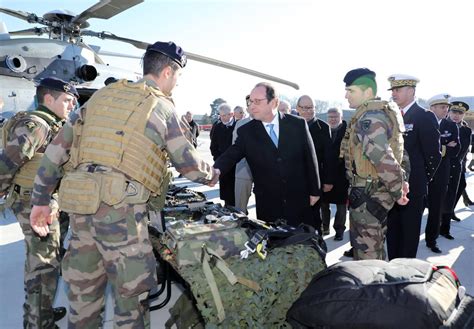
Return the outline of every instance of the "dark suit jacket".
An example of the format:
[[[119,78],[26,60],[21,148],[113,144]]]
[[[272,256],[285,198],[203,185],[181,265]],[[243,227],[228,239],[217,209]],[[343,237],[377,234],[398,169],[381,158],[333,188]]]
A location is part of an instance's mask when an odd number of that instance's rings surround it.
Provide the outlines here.
[[[429,182],[432,179],[441,160],[440,143],[440,137],[439,126],[435,116],[432,112],[428,111],[421,107],[415,102],[405,114],[403,118],[405,126],[404,141],[404,147],[408,154],[410,162],[409,192],[408,197],[413,196],[422,196],[427,194],[427,187]]]
[[[289,225],[297,225],[302,222],[312,224],[312,214],[309,199],[310,195],[318,196],[321,194],[317,162],[313,144],[305,120],[291,115],[279,115],[279,143],[278,148],[274,145],[261,121],[253,120],[239,128],[237,141],[215,162],[214,167],[220,169],[223,174],[231,169],[241,158],[246,158],[254,179],[254,192],[256,199],[256,207],[258,219],[272,222],[278,219],[285,219]]]
[[[213,126],[211,139],[210,144],[210,150],[214,160],[218,159],[232,144],[232,138],[234,129],[236,124],[235,119],[232,125],[227,126],[220,121]],[[220,189],[220,199],[224,200],[227,205],[235,205],[235,165],[227,173],[223,174],[219,177]]]
[[[329,125],[325,122],[315,117],[310,121],[308,123],[309,130],[313,141],[318,161],[321,183],[324,184],[334,184],[334,171],[336,163],[334,157],[330,155],[332,155],[331,147],[332,145],[331,134]]]
[[[337,129],[332,131],[332,138],[331,153],[332,160],[330,161],[330,165],[332,169],[334,177],[333,188],[332,190],[323,194],[323,201],[327,203],[342,204],[346,204],[348,195],[349,182],[346,176],[346,171],[344,159],[339,158],[340,149],[343,137],[344,137],[347,127],[346,121],[342,121],[341,125]]]

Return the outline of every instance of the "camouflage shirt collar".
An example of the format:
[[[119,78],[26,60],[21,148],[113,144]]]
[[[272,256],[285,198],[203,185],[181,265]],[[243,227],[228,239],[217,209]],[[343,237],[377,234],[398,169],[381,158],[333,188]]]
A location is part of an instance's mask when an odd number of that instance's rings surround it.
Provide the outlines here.
[[[143,78],[139,80],[138,79],[137,83],[145,82],[147,85],[157,89],[160,90],[159,86],[156,83],[156,82],[150,79]]]
[[[43,112],[54,117],[56,122],[60,122],[64,120],[62,119],[55,114],[55,113],[50,110],[45,106],[41,104],[36,108],[35,112],[36,111]]]

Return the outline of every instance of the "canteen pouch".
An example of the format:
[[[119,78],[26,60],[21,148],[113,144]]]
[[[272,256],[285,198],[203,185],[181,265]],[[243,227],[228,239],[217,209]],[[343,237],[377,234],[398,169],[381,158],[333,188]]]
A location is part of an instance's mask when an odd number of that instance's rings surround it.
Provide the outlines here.
[[[217,254],[224,259],[235,255],[239,255],[241,250],[245,250],[245,244],[249,238],[244,229],[239,227],[236,222],[221,222],[223,223],[203,224],[192,223],[183,225],[179,223],[168,228],[162,238],[164,243],[175,256],[176,264],[180,267],[188,265],[201,264],[202,244],[204,243]]]

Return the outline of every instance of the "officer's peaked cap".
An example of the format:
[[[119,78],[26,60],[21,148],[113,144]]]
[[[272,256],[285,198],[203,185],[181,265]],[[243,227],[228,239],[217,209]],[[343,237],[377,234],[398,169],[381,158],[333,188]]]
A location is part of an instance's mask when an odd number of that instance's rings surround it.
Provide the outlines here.
[[[462,101],[454,101],[450,104],[452,104],[450,108],[451,111],[455,111],[466,112],[469,110],[469,105],[466,103]]]
[[[152,51],[157,52],[163,54],[167,56],[177,63],[181,68],[184,68],[187,62],[187,58],[182,48],[178,46],[173,42],[162,42],[158,41],[153,44],[148,46],[146,52]]]
[[[416,77],[404,74],[394,74],[390,76],[389,76],[388,80],[390,83],[390,88],[387,90],[391,90],[395,88],[398,88],[407,86],[412,87],[416,87],[417,84],[420,80]]]
[[[437,105],[438,104],[442,104],[451,105],[450,98],[451,100],[451,96],[449,94],[445,93],[443,94],[438,94],[430,98],[428,101],[429,106]]]

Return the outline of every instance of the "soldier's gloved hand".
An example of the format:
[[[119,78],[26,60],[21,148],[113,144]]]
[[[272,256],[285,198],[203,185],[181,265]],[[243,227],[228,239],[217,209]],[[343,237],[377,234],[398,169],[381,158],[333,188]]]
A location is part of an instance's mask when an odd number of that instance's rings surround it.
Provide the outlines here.
[[[30,224],[32,228],[38,235],[42,237],[46,236],[49,232],[49,225],[53,223],[53,219],[57,218],[59,214],[56,209],[52,209],[48,206],[40,206],[34,205],[31,212],[30,217]]]
[[[474,171],[474,157],[470,162],[468,166],[469,170]]]

